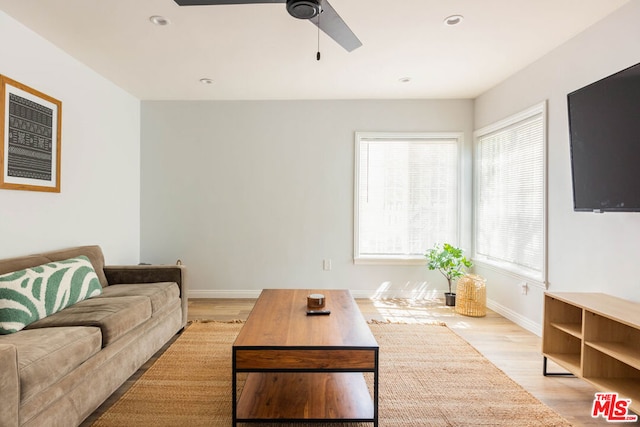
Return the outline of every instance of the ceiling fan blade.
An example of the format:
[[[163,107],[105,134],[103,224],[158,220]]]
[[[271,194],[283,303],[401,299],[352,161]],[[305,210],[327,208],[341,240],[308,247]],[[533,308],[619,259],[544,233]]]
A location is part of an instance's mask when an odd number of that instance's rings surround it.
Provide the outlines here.
[[[191,6],[214,5],[244,4],[274,3],[285,3],[287,0],[174,0],[178,5],[183,6]]]
[[[327,0],[315,0],[315,2],[321,4],[322,12],[321,14],[309,20],[349,52],[363,45],[357,37],[350,29]],[[228,5],[235,4],[283,3],[287,3],[287,0],[173,0],[180,6]]]
[[[349,52],[350,52],[363,45],[362,43],[346,24],[327,0],[322,0],[321,4],[322,8],[322,13],[318,16],[315,17],[309,20],[320,28],[324,32]]]

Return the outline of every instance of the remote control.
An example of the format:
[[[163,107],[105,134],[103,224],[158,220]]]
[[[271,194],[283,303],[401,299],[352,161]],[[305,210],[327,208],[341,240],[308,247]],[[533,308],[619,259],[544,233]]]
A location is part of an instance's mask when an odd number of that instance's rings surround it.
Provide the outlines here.
[[[332,312],[329,310],[307,310],[307,315],[328,315]]]

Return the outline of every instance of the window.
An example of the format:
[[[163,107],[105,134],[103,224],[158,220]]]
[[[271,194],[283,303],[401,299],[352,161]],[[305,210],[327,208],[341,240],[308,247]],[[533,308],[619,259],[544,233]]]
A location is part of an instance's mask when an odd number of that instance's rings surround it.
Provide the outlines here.
[[[476,141],[475,235],[475,259],[544,283],[546,272],[546,166],[545,162],[546,152],[546,105],[542,103],[505,120],[475,132]]]
[[[460,146],[462,139],[462,133],[387,134],[377,133],[356,133],[354,258],[355,262],[375,261],[410,263],[412,259],[424,262],[424,253],[436,243],[450,242],[455,244],[458,240]]]

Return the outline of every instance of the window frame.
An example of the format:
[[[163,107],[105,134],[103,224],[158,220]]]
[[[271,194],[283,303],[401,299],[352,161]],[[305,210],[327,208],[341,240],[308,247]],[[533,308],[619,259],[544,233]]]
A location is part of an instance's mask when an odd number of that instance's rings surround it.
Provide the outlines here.
[[[354,176],[354,214],[353,231],[354,243],[353,260],[354,264],[399,265],[424,265],[426,261],[424,255],[361,255],[359,248],[359,209],[360,187],[360,143],[364,140],[405,140],[416,139],[420,140],[431,139],[437,140],[448,139],[455,139],[456,149],[456,196],[455,240],[448,243],[459,245],[460,238],[463,174],[462,166],[464,161],[462,157],[464,142],[464,132],[355,132]],[[424,248],[425,252],[430,248]]]
[[[547,104],[545,100],[513,115],[474,131],[474,157],[473,165],[474,169],[473,206],[473,253],[472,258],[474,263],[482,265],[496,271],[502,272],[519,280],[525,280],[527,284],[536,287],[547,289],[548,253],[548,125]],[[504,130],[520,122],[534,118],[539,115],[542,119],[542,160],[543,164],[542,181],[542,190],[543,194],[542,201],[542,265],[539,273],[509,262],[492,259],[477,253],[479,196],[479,150],[480,140],[483,136]]]

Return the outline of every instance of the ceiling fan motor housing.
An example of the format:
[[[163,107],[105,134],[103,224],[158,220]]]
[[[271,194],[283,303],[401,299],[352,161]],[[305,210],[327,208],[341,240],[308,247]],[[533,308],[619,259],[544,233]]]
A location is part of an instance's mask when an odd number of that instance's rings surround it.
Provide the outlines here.
[[[320,0],[287,0],[286,5],[287,10],[291,16],[300,19],[310,19],[316,16],[321,13],[321,9]]]

